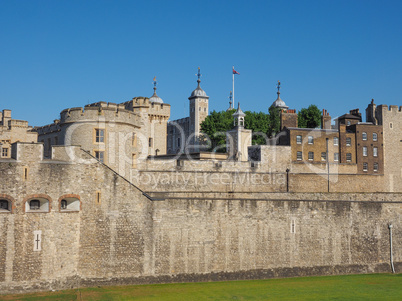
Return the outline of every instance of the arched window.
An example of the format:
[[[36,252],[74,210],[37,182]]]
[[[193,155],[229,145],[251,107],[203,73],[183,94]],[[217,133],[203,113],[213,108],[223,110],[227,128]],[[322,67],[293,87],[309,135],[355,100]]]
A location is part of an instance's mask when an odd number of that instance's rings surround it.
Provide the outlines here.
[[[10,211],[9,201],[2,199],[0,199],[0,211]]]
[[[46,213],[50,212],[50,204],[51,200],[49,196],[39,194],[41,195],[35,195],[29,196],[27,197],[24,205],[25,207],[25,212],[30,213],[34,212],[39,213]]]
[[[29,203],[29,209],[32,210],[39,210],[40,208],[40,201],[35,199],[36,200],[31,200]]]
[[[78,195],[74,195],[70,194],[68,195],[64,195],[59,198],[60,206],[60,212],[71,212],[80,211],[81,204],[80,202],[80,198]]]

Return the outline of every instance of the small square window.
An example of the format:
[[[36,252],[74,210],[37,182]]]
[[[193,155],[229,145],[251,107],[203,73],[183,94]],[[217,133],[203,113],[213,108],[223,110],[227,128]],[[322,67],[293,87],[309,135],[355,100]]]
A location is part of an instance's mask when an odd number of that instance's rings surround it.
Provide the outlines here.
[[[377,141],[378,139],[378,137],[377,133],[373,133],[373,141]]]
[[[312,161],[313,159],[314,161],[314,152],[309,152],[308,155],[308,160]]]
[[[374,173],[375,172],[379,171],[378,170],[378,163],[375,162],[373,166]]]
[[[368,133],[364,132],[362,134],[362,140],[365,140],[363,141],[367,140],[367,134]]]
[[[297,160],[302,160],[302,153],[303,152],[299,151],[297,153]]]
[[[104,163],[104,151],[95,151],[95,155],[96,159],[97,159],[101,162]]]
[[[339,138],[338,137],[334,137],[333,139],[333,143],[334,145],[338,145],[339,143]]]
[[[334,161],[339,161],[339,153],[334,153]]]
[[[8,148],[2,148],[2,157],[8,157]]]
[[[326,161],[327,156],[325,155],[327,155],[326,152],[322,152],[321,155],[321,159],[322,161]]]
[[[351,162],[352,160],[352,154],[351,153],[347,153],[346,156],[346,160],[347,162]]]
[[[348,137],[346,139],[346,146],[351,146],[351,139],[352,138]]]
[[[302,144],[302,136],[301,135],[297,135],[296,138],[296,143],[298,144]]]
[[[369,163],[365,162],[363,164],[363,171],[367,171],[368,169],[368,164]]]
[[[314,144],[314,140],[313,136],[308,136],[308,144]]]
[[[362,150],[363,150],[363,156],[367,156],[368,154],[367,147],[364,146]]]

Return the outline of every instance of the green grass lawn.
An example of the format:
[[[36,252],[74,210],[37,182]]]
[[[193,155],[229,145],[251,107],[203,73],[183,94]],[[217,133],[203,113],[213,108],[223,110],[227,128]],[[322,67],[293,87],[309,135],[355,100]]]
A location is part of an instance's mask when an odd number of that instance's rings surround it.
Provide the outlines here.
[[[42,293],[36,293],[20,295],[0,295],[0,300],[175,300],[253,300],[402,300],[402,274],[370,274],[366,275],[354,275],[310,277],[240,281],[164,284],[110,287],[90,288]]]

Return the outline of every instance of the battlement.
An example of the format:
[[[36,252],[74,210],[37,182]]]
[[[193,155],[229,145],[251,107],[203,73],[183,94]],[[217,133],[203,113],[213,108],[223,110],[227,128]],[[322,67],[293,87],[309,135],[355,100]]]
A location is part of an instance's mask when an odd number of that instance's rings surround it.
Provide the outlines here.
[[[91,104],[87,105],[84,108],[80,107],[76,107],[63,110],[60,114],[60,124],[66,123],[70,123],[82,121],[107,121],[129,123],[138,126],[140,122],[138,114],[128,110],[126,108],[123,104],[100,102]]]
[[[378,109],[384,112],[388,111],[391,112],[402,112],[402,106],[394,105],[388,105],[390,106],[382,104],[377,107]]]

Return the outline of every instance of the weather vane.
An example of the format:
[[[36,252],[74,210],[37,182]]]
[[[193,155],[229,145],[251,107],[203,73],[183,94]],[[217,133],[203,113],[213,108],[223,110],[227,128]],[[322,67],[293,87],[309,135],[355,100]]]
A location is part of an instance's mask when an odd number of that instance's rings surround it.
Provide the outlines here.
[[[198,67],[198,73],[196,75],[198,76],[198,80],[200,80],[201,75],[202,76],[200,72],[200,67]]]
[[[156,77],[156,75],[153,79],[153,82],[155,89],[157,84]]]
[[[278,88],[278,93],[280,93],[280,86],[281,84],[279,80],[278,79],[277,90]]]

